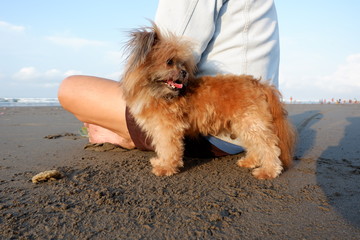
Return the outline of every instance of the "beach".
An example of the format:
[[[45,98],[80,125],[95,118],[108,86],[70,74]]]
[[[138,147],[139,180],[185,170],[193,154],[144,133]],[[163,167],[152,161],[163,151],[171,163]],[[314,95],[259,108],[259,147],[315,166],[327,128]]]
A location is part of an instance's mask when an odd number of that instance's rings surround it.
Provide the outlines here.
[[[291,105],[286,106],[291,120],[298,130],[298,140],[294,165],[274,180],[256,180],[247,169],[239,168],[235,164],[242,154],[212,159],[184,158],[185,166],[179,174],[169,177],[157,177],[152,174],[149,160],[155,153],[135,150],[130,151],[111,145],[88,145],[88,139],[78,134],[82,124],[73,116],[60,107],[0,107],[0,239],[360,239],[360,104],[305,104]],[[62,174],[62,178],[34,184],[31,180],[33,176],[46,170],[57,170]]]

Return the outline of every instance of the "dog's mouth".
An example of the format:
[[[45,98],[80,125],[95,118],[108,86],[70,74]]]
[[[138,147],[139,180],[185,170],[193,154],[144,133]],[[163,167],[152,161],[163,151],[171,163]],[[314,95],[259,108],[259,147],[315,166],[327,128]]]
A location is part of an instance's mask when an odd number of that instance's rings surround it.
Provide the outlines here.
[[[175,90],[181,90],[184,86],[184,85],[181,80],[176,80],[174,81],[173,79],[169,79],[167,80],[163,80],[162,82],[167,85],[170,89]]]

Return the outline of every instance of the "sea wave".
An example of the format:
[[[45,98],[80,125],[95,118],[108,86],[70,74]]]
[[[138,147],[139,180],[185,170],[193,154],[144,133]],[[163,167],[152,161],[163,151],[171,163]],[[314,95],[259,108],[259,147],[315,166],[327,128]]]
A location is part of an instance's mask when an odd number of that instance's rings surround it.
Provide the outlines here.
[[[57,98],[1,98],[0,96],[0,107],[17,107],[36,106],[60,106],[60,104]]]

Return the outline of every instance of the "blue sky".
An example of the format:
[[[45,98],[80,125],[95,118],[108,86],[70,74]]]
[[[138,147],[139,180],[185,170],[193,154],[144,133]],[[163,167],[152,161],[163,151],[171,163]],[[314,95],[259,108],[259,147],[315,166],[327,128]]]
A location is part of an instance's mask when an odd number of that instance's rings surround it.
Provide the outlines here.
[[[35,0],[28,1],[14,0],[0,0],[0,97],[56,97],[57,89],[62,79],[70,74],[80,74],[93,75],[118,80],[122,70],[122,47],[126,39],[126,30],[149,24],[146,19],[153,19],[156,11],[157,0],[137,0],[131,1],[107,0],[103,1]],[[296,1],[286,0],[277,0],[276,4],[279,20],[281,48],[280,87],[285,99],[292,98],[302,100],[316,100],[324,98],[360,99],[360,2],[356,0],[339,1],[311,0]]]

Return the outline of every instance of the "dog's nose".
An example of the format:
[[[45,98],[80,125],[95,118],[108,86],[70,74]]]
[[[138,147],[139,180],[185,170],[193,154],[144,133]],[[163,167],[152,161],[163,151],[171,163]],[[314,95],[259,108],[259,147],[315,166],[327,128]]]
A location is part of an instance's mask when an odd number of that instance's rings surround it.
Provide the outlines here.
[[[185,78],[187,77],[187,72],[185,70],[181,70],[181,72],[180,72],[182,77]]]

